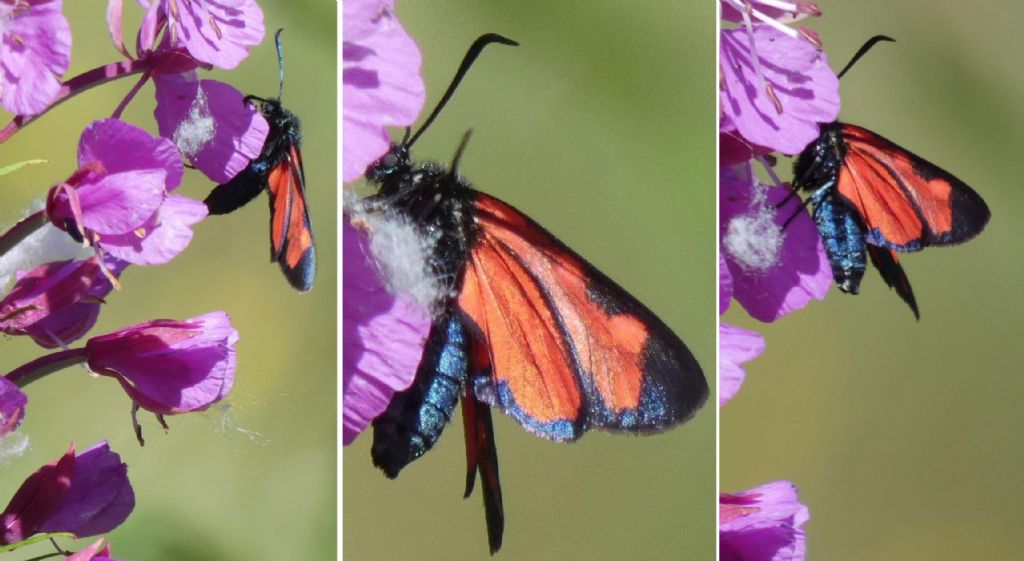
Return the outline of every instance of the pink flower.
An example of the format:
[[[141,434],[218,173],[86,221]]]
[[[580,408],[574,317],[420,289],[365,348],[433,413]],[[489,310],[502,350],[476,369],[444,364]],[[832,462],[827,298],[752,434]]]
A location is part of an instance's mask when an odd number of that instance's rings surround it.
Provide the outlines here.
[[[751,144],[768,147],[786,154],[797,154],[819,135],[818,124],[835,121],[839,110],[838,78],[828,65],[825,53],[803,38],[791,36],[771,26],[757,25],[752,28],[729,29],[721,31],[721,112],[731,128],[722,131],[735,130]]]
[[[82,537],[109,532],[124,522],[135,506],[134,494],[127,476],[127,467],[116,453],[111,452],[107,442],[103,441],[76,456],[74,443],[70,446],[66,454],[56,461],[40,468],[22,484],[0,517],[3,532],[0,544],[11,544],[25,539],[36,533],[67,532]]]
[[[105,544],[105,540],[99,539],[88,547],[67,557],[64,561],[118,561],[110,556],[111,552],[109,544]]]
[[[808,16],[821,16],[821,11],[814,3],[803,0],[792,2],[781,0],[722,0],[722,19],[736,23],[740,23],[746,21],[742,14],[749,9],[752,16],[752,21],[758,21],[777,20],[783,22],[793,22]]]
[[[368,166],[388,151],[391,141],[385,129],[389,126],[409,126],[414,123],[425,101],[425,88],[420,72],[421,56],[417,45],[405,31],[394,14],[394,0],[346,0],[343,4],[343,132],[345,139],[343,150],[343,182],[348,182],[360,177]]]
[[[0,439],[17,429],[24,417],[27,403],[27,396],[13,383],[9,381],[4,377],[0,377]]]
[[[733,295],[752,317],[761,321],[770,322],[805,306],[813,299],[822,300],[832,284],[832,274],[817,228],[797,197],[788,188],[763,186],[755,181],[750,164],[739,166],[722,167],[720,173],[720,215],[722,248],[733,284]],[[795,212],[795,217],[786,227],[782,227]],[[787,205],[777,208],[787,198]]]
[[[424,307],[407,298],[396,297],[383,286],[365,248],[368,242],[364,233],[350,225],[346,218],[343,227],[344,259],[343,292],[343,444],[348,445],[379,415],[386,409],[394,394],[410,386],[422,356],[425,341],[431,326],[431,316]]]
[[[52,188],[48,197],[46,213],[54,225],[69,232],[73,237],[97,248],[99,252],[140,266],[165,263],[183,251],[192,239],[191,226],[204,219],[208,211],[201,202],[168,193],[181,183],[183,167],[176,147],[167,139],[151,136],[142,129],[115,119],[94,121],[83,132],[78,149],[79,170],[65,182]]]
[[[763,337],[757,333],[723,323],[719,325],[719,406],[723,406],[727,402],[737,393],[745,378],[745,373],[741,365],[755,358],[763,352],[765,345]]]
[[[57,95],[61,86],[61,79],[70,64],[71,36],[69,24],[63,15],[61,0],[4,0],[0,5],[0,88],[0,103],[7,110],[18,115],[33,115],[42,112]]]
[[[720,494],[720,561],[804,561],[806,545],[803,526],[809,518],[809,510],[798,501],[795,485],[786,481],[777,481],[734,495]]]
[[[184,156],[213,182],[220,184],[228,182],[260,155],[269,129],[267,121],[254,106],[243,101],[243,94],[227,84],[213,80],[199,80],[195,72],[157,76],[154,79],[157,103],[155,114],[161,136],[172,140]]]
[[[223,312],[214,312],[188,320],[153,320],[122,329],[112,333],[89,339],[85,348],[88,368],[94,373],[115,378],[138,406],[157,414],[177,414],[203,410],[226,396],[232,386],[236,363],[235,348],[239,334],[230,324],[229,316]]]
[[[198,61],[225,69],[233,69],[248,56],[250,47],[260,44],[265,34],[262,10],[254,0],[153,0],[148,9],[139,32],[139,50],[143,52],[153,51],[159,30],[163,29],[168,38],[170,48],[184,47]],[[120,12],[115,18],[108,13],[108,25],[113,31],[115,23],[120,26]]]
[[[96,321],[101,300],[112,290],[113,286],[107,274],[117,277],[125,267],[126,263],[111,259],[101,265],[99,258],[94,256],[84,260],[47,263],[26,273],[19,273],[17,281],[10,291],[0,302],[0,330],[12,335],[29,335],[45,348],[54,348],[74,341],[86,333]]]

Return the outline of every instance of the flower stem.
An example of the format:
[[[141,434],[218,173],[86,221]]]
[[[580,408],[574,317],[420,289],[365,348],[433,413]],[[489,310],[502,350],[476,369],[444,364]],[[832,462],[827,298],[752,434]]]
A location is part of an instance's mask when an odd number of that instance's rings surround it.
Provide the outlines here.
[[[46,225],[47,221],[44,209],[30,215],[17,223],[6,232],[0,235],[0,257],[2,257],[19,243],[30,235]]]
[[[4,142],[20,130],[50,110],[74,96],[96,86],[121,78],[149,70],[153,63],[147,59],[138,60],[126,60],[108,64],[85,72],[64,82],[55,99],[44,109],[40,113],[33,115],[19,115],[13,118],[0,132],[0,143]]]
[[[87,355],[85,347],[77,349],[62,350],[36,359],[8,373],[5,377],[19,387],[24,387],[33,382],[50,374],[71,366],[85,362]]]
[[[152,76],[152,72],[148,69],[147,69],[121,102],[119,104],[113,113],[111,117],[115,119],[120,119],[122,113],[127,106],[134,98],[144,85]]]

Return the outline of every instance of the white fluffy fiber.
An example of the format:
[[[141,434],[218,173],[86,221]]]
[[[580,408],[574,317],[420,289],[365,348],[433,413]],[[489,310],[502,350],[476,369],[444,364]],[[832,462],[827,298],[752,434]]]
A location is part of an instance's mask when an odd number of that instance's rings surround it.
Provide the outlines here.
[[[431,268],[430,259],[433,252],[434,241],[422,235],[404,215],[392,211],[370,212],[354,193],[345,190],[343,202],[345,212],[349,215],[351,224],[367,233],[370,241],[369,249],[382,282],[392,294],[408,298],[425,307],[433,313],[437,312],[446,290]]]
[[[734,262],[746,271],[759,272],[767,271],[777,265],[780,260],[785,234],[781,226],[775,222],[777,209],[767,202],[767,186],[757,183],[754,187],[754,195],[748,212],[731,218],[722,241],[725,250]]]
[[[94,251],[73,241],[68,234],[48,223],[34,232],[0,258],[0,287],[6,286],[13,280],[15,271],[27,271],[48,262],[89,257]],[[30,204],[18,221],[43,208],[43,201],[39,200]],[[3,227],[0,232],[5,231],[14,224],[10,224]]]
[[[207,98],[200,81],[197,85],[196,97],[191,105],[187,116],[176,129],[173,135],[173,141],[178,148],[186,157],[191,158],[195,157],[203,147],[215,137],[215,120],[211,114]],[[193,73],[193,79],[198,80],[197,74]]]

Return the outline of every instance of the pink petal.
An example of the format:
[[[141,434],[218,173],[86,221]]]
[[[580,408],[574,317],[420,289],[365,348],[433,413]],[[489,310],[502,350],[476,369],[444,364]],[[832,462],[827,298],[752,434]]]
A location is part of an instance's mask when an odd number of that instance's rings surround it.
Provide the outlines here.
[[[720,315],[726,312],[730,304],[733,292],[733,281],[732,276],[729,270],[724,251],[719,251],[719,287],[720,291],[719,300],[719,311]]]
[[[110,334],[92,338],[86,344],[89,368],[98,374],[115,377],[131,398],[144,409],[161,414],[173,414],[202,410],[226,396],[232,385],[236,362],[235,346],[238,340],[238,333],[231,327],[227,313],[216,312],[184,321],[156,320],[129,327]]]
[[[807,211],[803,208],[783,231],[784,239],[777,262],[767,270],[746,270],[726,251],[726,258],[733,281],[733,297],[757,320],[770,322],[805,306],[813,299],[823,300],[832,284],[832,273],[817,229]],[[751,212],[751,183],[738,177],[731,167],[724,167],[721,172],[720,207],[722,231],[724,236],[732,219]],[[784,207],[775,210],[774,223],[781,227],[801,204],[799,197],[793,196]],[[765,204],[768,209],[774,209],[792,193],[785,187],[769,187]]]
[[[408,126],[414,123],[425,102],[425,88],[420,74],[421,56],[417,46],[395,17],[392,2],[356,1],[345,3],[345,23],[343,39],[343,131],[346,138],[343,155],[343,183],[360,177],[367,167],[386,152],[390,143],[385,127],[394,126]]]
[[[123,0],[108,0],[108,4],[106,14],[106,21],[109,35],[116,49],[127,57],[129,54],[124,43],[122,31]]]
[[[24,417],[25,411],[27,404],[27,396],[13,383],[7,380],[7,378],[0,376],[0,439],[19,427]]]
[[[752,144],[769,147],[785,154],[796,154],[819,136],[818,124],[835,121],[839,110],[838,78],[828,65],[826,54],[802,38],[793,38],[768,26],[754,26],[754,39],[764,79],[773,87],[783,110],[779,113],[765,90],[765,84],[756,76],[746,28],[721,31],[721,64],[722,74],[721,109],[742,136]]]
[[[344,259],[343,292],[343,444],[348,445],[379,415],[385,410],[395,392],[403,390],[410,386],[414,378],[432,322],[428,310],[408,299],[395,297],[381,283],[365,249],[368,243],[365,235],[346,221],[343,226]]]
[[[763,337],[757,333],[723,323],[719,324],[719,406],[723,405],[737,393],[745,378],[745,373],[741,365],[759,356],[763,352],[765,345]]]
[[[85,166],[91,163],[98,162],[106,173],[111,174],[121,172],[154,169],[163,170],[167,174],[166,191],[170,192],[180,184],[184,171],[182,162],[176,147],[168,139],[152,136],[143,129],[116,119],[104,119],[93,122],[84,129],[80,138],[78,153],[79,166]]]
[[[806,541],[803,526],[809,519],[809,510],[799,502],[795,486],[787,481],[777,481],[734,495],[722,495],[720,499],[721,518],[720,533],[720,560],[725,561],[804,561],[806,553]]]
[[[227,84],[212,80],[195,80],[194,75],[181,74],[160,76],[155,78],[157,105],[154,113],[161,135],[172,140],[193,165],[215,183],[227,183],[259,156],[269,130],[266,120],[254,106],[243,102],[243,94]],[[203,96],[196,99],[201,87]]]
[[[103,176],[97,181],[85,183],[78,188],[77,192],[81,205],[83,226],[103,235],[128,233],[141,226],[160,208],[165,196],[166,172],[161,169],[151,169],[109,174]]]
[[[61,86],[61,78],[69,66],[71,46],[71,32],[67,21],[61,12],[62,6],[61,0],[36,0],[28,4],[28,12],[16,12],[5,26],[0,45],[0,67],[2,71],[2,97],[0,101],[5,109],[14,113],[30,115],[40,113],[56,96]]]
[[[134,494],[127,476],[127,465],[122,462],[120,456],[110,450],[106,441],[102,441],[89,449],[76,455],[69,488],[58,508],[40,528],[40,532],[70,532],[81,538],[110,532],[124,522],[135,506]]]
[[[101,239],[101,245],[110,256],[138,265],[154,265],[168,262],[187,248],[193,236],[191,227],[204,219],[209,212],[202,202],[176,195],[168,195],[153,221],[149,222],[143,227],[146,235],[141,238],[135,233],[106,236]]]
[[[263,12],[254,0],[176,0],[179,17],[170,23],[175,27],[179,43],[185,46],[196,59],[224,69],[233,69],[248,56],[250,47],[256,46],[263,40],[264,34]]]

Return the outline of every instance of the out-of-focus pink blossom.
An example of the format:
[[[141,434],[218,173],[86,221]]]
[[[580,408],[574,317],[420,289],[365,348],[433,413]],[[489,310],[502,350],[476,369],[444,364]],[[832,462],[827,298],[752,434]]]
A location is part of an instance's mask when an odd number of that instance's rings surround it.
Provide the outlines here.
[[[746,28],[722,30],[721,35],[720,55],[721,111],[731,128],[722,132],[734,130],[751,144],[770,148],[785,154],[796,154],[818,137],[820,124],[835,121],[839,110],[838,78],[828,65],[825,53],[804,38],[792,37],[770,26],[759,25],[750,30]],[[753,51],[749,42],[752,35],[754,44]]]
[[[343,444],[349,444],[379,415],[386,409],[394,393],[406,389],[411,384],[421,359],[426,338],[431,326],[430,314],[424,307],[409,299],[395,296],[383,286],[366,250],[367,238],[363,232],[351,226],[346,219],[343,232],[344,267],[343,290],[344,301],[343,320]]]
[[[387,152],[391,142],[385,127],[410,126],[415,121],[425,101],[425,88],[420,72],[421,56],[417,45],[404,29],[396,17],[394,0],[346,0],[343,4],[342,56],[343,60],[343,132],[345,139],[343,150],[343,182],[348,182],[361,177],[367,167]]]
[[[734,495],[720,494],[720,560],[725,561],[804,561],[806,552],[806,543],[803,526],[809,518],[809,511],[798,499],[796,486],[787,481],[776,481]]]
[[[69,24],[62,13],[62,0],[7,0],[0,3],[0,90],[0,103],[6,110],[19,115],[32,115],[42,112],[59,93],[62,77],[70,64],[71,34]]]

